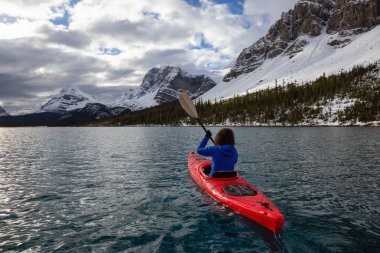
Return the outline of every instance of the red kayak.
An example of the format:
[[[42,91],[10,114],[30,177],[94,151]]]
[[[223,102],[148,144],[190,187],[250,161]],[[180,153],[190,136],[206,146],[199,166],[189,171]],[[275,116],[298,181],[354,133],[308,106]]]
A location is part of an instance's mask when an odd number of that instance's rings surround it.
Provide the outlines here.
[[[236,172],[233,174],[227,174],[219,173],[217,178],[208,176],[205,172],[210,169],[212,162],[201,156],[195,153],[191,152],[188,157],[188,168],[192,177],[198,185],[214,199],[228,207],[251,219],[257,223],[276,233],[281,231],[284,223],[284,218],[279,209],[261,192],[242,177]],[[217,176],[215,172],[213,176]]]

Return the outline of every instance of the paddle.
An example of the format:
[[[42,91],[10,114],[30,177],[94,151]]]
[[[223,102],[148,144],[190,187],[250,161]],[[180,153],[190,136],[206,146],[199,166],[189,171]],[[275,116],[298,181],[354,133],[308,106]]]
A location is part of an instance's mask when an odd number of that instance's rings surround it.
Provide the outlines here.
[[[187,113],[190,117],[195,118],[199,123],[205,132],[207,133],[207,130],[199,119],[197,111],[194,104],[191,99],[186,92],[182,92],[179,97],[179,101],[182,107]],[[211,140],[214,145],[215,143],[212,137],[210,137]]]

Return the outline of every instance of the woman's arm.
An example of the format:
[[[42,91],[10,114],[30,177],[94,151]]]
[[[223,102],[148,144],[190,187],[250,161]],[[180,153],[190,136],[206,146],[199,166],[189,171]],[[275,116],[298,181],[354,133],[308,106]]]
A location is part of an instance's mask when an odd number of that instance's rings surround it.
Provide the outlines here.
[[[211,156],[212,154],[213,147],[212,146],[210,147],[206,147],[207,143],[209,139],[208,136],[204,136],[204,137],[198,147],[197,152],[199,154],[205,156]]]

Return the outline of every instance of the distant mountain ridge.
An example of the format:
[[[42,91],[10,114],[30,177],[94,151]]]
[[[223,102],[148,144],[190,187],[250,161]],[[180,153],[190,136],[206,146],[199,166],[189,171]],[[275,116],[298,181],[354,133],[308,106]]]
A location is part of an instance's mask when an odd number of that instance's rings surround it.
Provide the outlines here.
[[[39,107],[26,110],[21,114],[39,113],[48,112],[62,114],[72,111],[85,108],[87,104],[94,104],[107,106],[112,114],[117,114],[125,110],[137,110],[177,100],[181,92],[186,92],[193,97],[197,97],[216,85],[216,83],[209,77],[202,74],[192,74],[185,71],[178,67],[166,66],[161,68],[156,67],[149,70],[144,77],[142,82],[139,87],[129,89],[118,99],[115,102],[109,103],[102,102],[80,90],[78,87],[74,86],[65,87],[56,95],[51,96],[48,101],[44,103]]]
[[[123,112],[139,110],[150,107],[167,103],[178,99],[180,92],[186,92],[193,97],[197,97],[216,85],[216,83],[209,77],[203,74],[191,74],[178,67],[168,66],[150,69],[144,77],[141,86],[127,90],[119,99],[112,103],[103,103],[82,91],[78,87],[72,86],[63,88],[58,94],[50,97],[47,102],[38,107],[23,110],[21,114],[10,117],[4,124],[8,122],[12,125],[37,125],[41,124],[58,125],[74,124],[79,122],[103,119],[117,115]]]

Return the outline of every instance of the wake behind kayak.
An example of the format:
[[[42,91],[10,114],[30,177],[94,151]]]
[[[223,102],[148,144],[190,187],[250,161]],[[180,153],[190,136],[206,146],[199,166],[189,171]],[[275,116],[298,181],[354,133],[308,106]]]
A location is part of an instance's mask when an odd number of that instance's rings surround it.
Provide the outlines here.
[[[210,177],[204,172],[211,167],[212,162],[201,156],[192,152],[188,156],[188,168],[191,175],[195,182],[206,192],[213,198],[219,202],[265,227],[275,233],[281,232],[284,222],[284,218],[279,209],[261,192],[236,172],[223,178]]]

